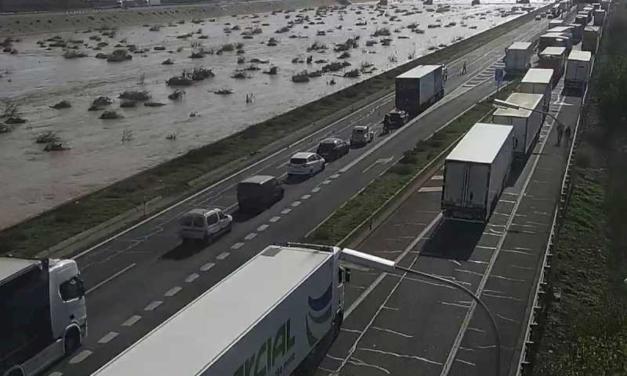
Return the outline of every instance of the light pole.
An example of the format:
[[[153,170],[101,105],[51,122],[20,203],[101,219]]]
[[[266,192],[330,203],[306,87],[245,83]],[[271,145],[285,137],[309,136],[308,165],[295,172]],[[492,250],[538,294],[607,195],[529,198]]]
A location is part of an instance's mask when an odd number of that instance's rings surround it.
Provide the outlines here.
[[[518,110],[523,109],[521,110],[526,110],[543,114],[550,117],[559,125],[564,129],[566,128],[565,126],[557,117],[546,111],[538,110],[521,106],[513,103],[498,99],[493,99],[493,107],[498,108],[508,108]]]
[[[495,376],[500,376],[501,341],[500,334],[496,321],[485,303],[480,298],[467,288],[462,285],[444,278],[408,268],[398,265],[395,261],[368,254],[358,251],[346,248],[340,250],[336,247],[313,244],[287,242],[288,246],[298,246],[308,248],[318,249],[324,251],[330,251],[339,250],[339,258],[350,263],[390,273],[402,272],[437,281],[444,284],[451,286],[463,292],[472,298],[484,311],[487,315],[495,337]]]

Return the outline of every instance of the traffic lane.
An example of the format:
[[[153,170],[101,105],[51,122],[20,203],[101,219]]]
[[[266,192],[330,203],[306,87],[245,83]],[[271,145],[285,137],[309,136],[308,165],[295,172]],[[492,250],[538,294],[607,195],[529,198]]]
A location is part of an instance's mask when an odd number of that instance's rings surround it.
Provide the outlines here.
[[[237,172],[217,183],[207,188],[195,197],[183,204],[159,214],[154,218],[124,234],[95,248],[91,252],[77,257],[96,260],[101,257],[100,253],[108,253],[105,247],[115,248],[115,244],[109,244],[119,240],[125,240],[129,238],[135,238],[151,232],[176,219],[199,203],[204,202],[232,190],[238,182],[246,177],[257,174],[282,164],[297,151],[314,148],[321,139],[333,134],[343,132],[355,125],[380,122],[381,112],[380,107],[386,108],[391,105],[389,94],[357,110],[353,113],[301,139],[265,158]],[[105,254],[104,258],[109,257]]]
[[[236,251],[231,251],[228,259],[216,261],[221,255],[208,258],[206,254],[196,254],[189,257],[199,256],[190,262],[183,260],[171,260],[157,264],[135,268],[135,273],[123,276],[113,281],[100,293],[96,294],[96,298],[90,298],[89,310],[93,310],[94,305],[100,307],[90,319],[97,322],[89,327],[92,335],[85,345],[95,355],[79,366],[65,368],[65,372],[79,374],[90,371],[118,352],[128,343],[127,338],[135,335],[139,338],[158,323],[189,302],[194,295],[189,298],[155,296],[155,290],[166,291],[173,291],[171,286],[182,291],[181,282],[185,274],[192,275],[194,268],[203,259],[212,265],[210,278],[206,284],[204,280],[195,285],[204,287],[199,292],[209,288],[268,244],[277,242],[275,233],[284,235],[279,241],[294,241],[302,237],[302,229],[305,222],[310,221],[312,225],[318,222],[340,203],[323,198],[318,204],[314,200],[292,197],[293,201],[286,205],[273,208],[274,213],[268,213],[277,219],[249,242]],[[143,317],[121,336],[126,340],[109,344],[103,354],[98,345],[103,337],[114,328],[134,317]],[[336,191],[329,194],[329,198],[351,195],[352,191],[340,194]],[[363,179],[371,179],[380,172],[374,169]],[[141,307],[151,312],[147,314],[153,319],[144,320]],[[145,276],[158,275],[159,279],[153,280]],[[326,188],[315,193],[327,192],[331,190]],[[286,209],[291,209],[288,213],[281,215]],[[274,228],[274,232],[268,231],[270,226]],[[346,185],[337,183],[340,188]]]
[[[555,146],[556,130],[547,139],[547,148],[553,149],[545,153],[545,157],[539,161],[517,215],[503,245],[503,252],[494,265],[494,272],[488,279],[483,299],[497,319],[501,336],[503,352],[503,366],[507,374],[516,369],[513,348],[519,348],[524,339],[525,325],[528,305],[533,302],[533,294],[542,263],[552,223],[552,218],[560,191],[562,176],[554,171],[562,171],[567,159],[568,146],[566,141],[560,146]],[[490,366],[490,361],[482,351],[458,355],[474,365],[471,372],[467,367],[456,366],[451,369],[451,375],[485,374]],[[568,126],[575,127],[581,102],[581,98],[571,97],[563,97],[557,104],[562,103],[558,119]],[[465,348],[476,349],[485,346],[485,339],[473,333],[466,333],[462,344]],[[485,329],[489,326],[478,317],[473,317],[474,325]]]
[[[95,285],[100,280],[105,279],[116,270],[102,266],[113,258],[127,252],[141,253],[143,248],[149,248],[154,249],[154,243],[162,241],[157,235],[177,233],[177,219],[191,208],[200,207],[219,207],[229,209],[233,211],[236,207],[236,199],[234,185],[220,193],[210,192],[191,201],[182,207],[171,211],[154,220],[151,226],[147,225],[133,230],[123,236],[103,245],[98,252],[93,252],[79,259],[80,265],[87,280],[93,280]],[[370,149],[373,143],[361,148],[354,148],[345,156],[329,164],[327,170],[320,175],[332,175],[336,169],[344,163],[348,163]],[[284,177],[287,169],[286,163],[282,161],[276,161],[276,163],[258,172],[263,174],[278,175]],[[286,194],[290,194],[294,190],[302,189],[302,185],[286,185]],[[94,278],[88,277],[94,268],[100,269],[95,272],[101,276]],[[176,245],[169,242],[166,247],[160,244],[162,249],[172,248]],[[350,131],[350,127],[345,127],[343,136],[347,136]],[[315,151],[317,143],[312,147]],[[312,180],[319,179],[316,175]],[[149,241],[154,237],[154,241]]]

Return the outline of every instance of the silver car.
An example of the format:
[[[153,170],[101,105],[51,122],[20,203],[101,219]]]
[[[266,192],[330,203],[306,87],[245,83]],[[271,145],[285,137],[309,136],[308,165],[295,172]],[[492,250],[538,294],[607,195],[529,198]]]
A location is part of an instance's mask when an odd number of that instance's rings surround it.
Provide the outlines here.
[[[208,243],[214,240],[223,233],[231,231],[233,219],[231,215],[226,214],[220,209],[194,209],[185,214],[180,221],[180,226],[179,235],[183,241],[198,240]]]

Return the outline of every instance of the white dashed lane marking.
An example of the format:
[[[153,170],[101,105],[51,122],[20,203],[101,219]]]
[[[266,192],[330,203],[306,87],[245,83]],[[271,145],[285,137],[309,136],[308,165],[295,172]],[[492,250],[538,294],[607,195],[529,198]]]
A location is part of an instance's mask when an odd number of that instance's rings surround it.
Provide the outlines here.
[[[269,226],[270,225],[264,224],[262,225],[260,225],[257,229],[258,232],[262,232],[266,230]]]
[[[300,205],[302,203],[299,201],[294,201],[291,205],[292,207],[296,207]]]
[[[330,178],[334,179],[339,177],[340,175],[336,173],[336,174],[331,175]]]
[[[234,244],[230,247],[232,250],[236,250],[242,247],[244,244],[243,242],[239,242]]]
[[[47,375],[50,376],[62,376],[63,374],[64,373],[57,371],[55,371]]]
[[[81,362],[87,358],[92,354],[92,351],[88,350],[83,350],[71,359],[70,358],[69,364],[77,364]]]
[[[302,200],[306,200],[312,197],[310,196],[312,195],[307,194],[305,196],[304,194],[301,198]]]
[[[161,301],[154,301],[150,303],[144,308],[144,311],[152,311],[156,309],[158,307],[164,302]]]
[[[217,256],[216,259],[221,260],[223,260],[230,256],[230,253],[228,252],[223,252]]]
[[[141,319],[141,316],[137,315],[135,315],[127,319],[123,324],[122,322],[122,326],[128,327],[132,326],[136,323]]]
[[[287,208],[283,210],[282,209],[281,214],[285,215],[291,212],[292,209],[288,208]]]
[[[201,266],[200,270],[204,272],[205,272],[209,270],[215,266],[215,264],[213,263],[207,263],[202,266]]]
[[[322,182],[322,184],[326,185],[331,183],[331,180],[326,180]]]
[[[271,218],[270,219],[269,221],[273,223],[274,223],[280,220],[281,217],[279,216],[275,216]]]
[[[250,240],[254,239],[257,235],[256,233],[248,233],[250,234],[246,235],[244,239],[249,241]]]
[[[193,273],[189,275],[185,280],[186,283],[191,283],[196,280],[199,276],[199,274],[195,273]]]
[[[172,288],[165,293],[164,296],[169,297],[176,295],[176,294],[182,290],[182,288],[178,286],[176,286]]]
[[[316,193],[320,191],[321,188],[320,187],[316,187],[311,190],[312,193]]]
[[[97,341],[99,342],[97,343],[104,344],[105,344],[109,342],[119,335],[118,334],[119,333],[113,331],[108,333]]]
[[[435,175],[430,179],[433,180],[442,180],[444,179],[443,175]]]

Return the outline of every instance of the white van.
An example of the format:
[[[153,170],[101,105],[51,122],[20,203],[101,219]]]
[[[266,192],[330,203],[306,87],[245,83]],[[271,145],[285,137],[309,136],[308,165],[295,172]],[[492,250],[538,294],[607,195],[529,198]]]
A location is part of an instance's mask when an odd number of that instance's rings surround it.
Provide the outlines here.
[[[210,242],[225,232],[230,232],[232,227],[232,216],[224,213],[221,209],[193,209],[187,213],[181,218],[179,235],[184,242],[191,240],[200,240],[206,243]]]

